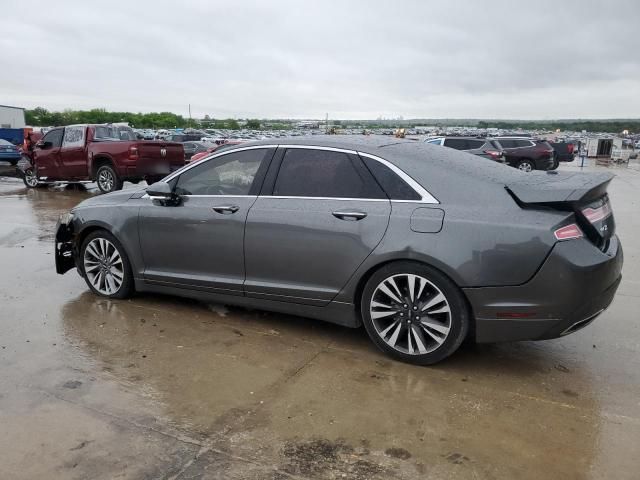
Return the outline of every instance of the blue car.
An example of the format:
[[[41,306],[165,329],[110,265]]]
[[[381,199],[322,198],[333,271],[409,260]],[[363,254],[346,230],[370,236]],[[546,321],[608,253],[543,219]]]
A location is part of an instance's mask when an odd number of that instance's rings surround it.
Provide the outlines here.
[[[21,158],[21,153],[19,149],[14,145],[6,140],[0,139],[0,161],[7,161],[13,165],[16,165]]]

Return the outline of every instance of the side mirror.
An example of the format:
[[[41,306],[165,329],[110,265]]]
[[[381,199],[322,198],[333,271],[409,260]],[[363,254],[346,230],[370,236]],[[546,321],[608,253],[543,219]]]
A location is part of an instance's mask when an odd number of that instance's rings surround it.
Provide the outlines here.
[[[41,140],[36,143],[36,147],[42,149],[48,149],[52,147],[52,143],[49,141],[45,141]]]
[[[174,194],[171,187],[168,183],[162,181],[158,181],[149,186],[146,191],[150,198],[156,200],[166,200],[174,198]]]

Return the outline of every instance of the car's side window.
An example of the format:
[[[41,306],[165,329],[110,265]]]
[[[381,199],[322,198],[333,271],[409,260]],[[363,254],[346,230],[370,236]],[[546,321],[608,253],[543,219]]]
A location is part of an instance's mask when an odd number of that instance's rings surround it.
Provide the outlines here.
[[[515,142],[514,140],[504,139],[500,139],[499,142],[503,148],[515,148],[516,146]]]
[[[267,153],[268,149],[251,149],[220,156],[204,162],[186,171],[180,175],[176,183],[175,192],[180,195],[248,195],[259,168]]]
[[[84,141],[85,127],[66,127],[64,130],[64,135],[62,144],[62,148],[75,148],[84,146]]]
[[[444,146],[451,148],[453,148],[459,150],[464,150],[468,149],[467,145],[467,141],[466,139],[454,138],[447,138],[444,142]]]
[[[374,176],[376,180],[382,187],[391,200],[407,200],[418,201],[422,199],[420,195],[400,177],[388,167],[380,162],[369,157],[361,156],[364,163]]]
[[[273,191],[273,196],[348,198],[383,199],[387,197],[363,165],[356,166],[347,153],[316,149],[287,149],[283,157]]]
[[[43,137],[42,141],[51,143],[52,148],[57,148],[61,147],[63,134],[63,129],[56,129],[49,132]]]
[[[472,149],[478,149],[482,147],[485,143],[485,141],[481,140],[477,140],[469,139],[471,140],[467,140],[467,149],[471,150]]]

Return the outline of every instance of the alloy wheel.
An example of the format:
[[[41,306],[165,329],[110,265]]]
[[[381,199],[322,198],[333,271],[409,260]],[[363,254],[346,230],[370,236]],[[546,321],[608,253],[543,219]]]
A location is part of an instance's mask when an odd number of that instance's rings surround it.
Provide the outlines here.
[[[518,169],[527,173],[532,171],[533,169],[531,163],[527,162],[523,162],[518,165]]]
[[[24,178],[25,184],[30,187],[36,187],[38,184],[38,179],[33,169],[29,169],[25,171]]]
[[[448,337],[452,326],[450,305],[448,300],[441,290],[424,277],[413,274],[397,274],[384,279],[374,290],[369,307],[372,322],[378,335],[385,343],[398,352],[411,355],[421,355],[432,352],[441,346]]]
[[[95,238],[87,244],[84,252],[83,261],[84,270],[88,280],[95,290],[104,295],[112,295],[118,292],[124,280],[124,265],[120,253],[114,245],[108,240],[104,238]]]
[[[98,180],[99,185],[102,190],[108,192],[112,190],[115,182],[115,180],[110,170],[104,169],[99,173]]]

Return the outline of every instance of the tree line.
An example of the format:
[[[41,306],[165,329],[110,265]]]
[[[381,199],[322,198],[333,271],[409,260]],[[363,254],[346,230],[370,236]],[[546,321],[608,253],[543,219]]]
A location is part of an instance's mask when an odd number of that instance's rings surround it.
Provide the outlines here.
[[[212,119],[207,116],[205,120],[194,122],[180,115],[169,112],[147,113],[117,112],[111,112],[104,109],[78,110],[50,111],[41,107],[25,110],[25,121],[28,126],[63,126],[77,124],[126,123],[135,128],[171,129],[176,128],[185,128],[191,126],[199,126],[205,128],[226,129],[237,130],[241,128],[237,120],[233,119]],[[260,120],[253,119],[246,122],[247,128],[260,129]]]
[[[236,119],[214,119],[207,116],[202,120],[192,121],[182,116],[169,112],[137,113],[127,112],[110,112],[104,109],[51,111],[41,107],[25,110],[25,119],[28,126],[59,126],[90,123],[111,123],[126,122],[134,128],[185,128],[191,126],[206,128],[238,130],[242,127]],[[459,126],[471,126],[481,128],[497,128],[505,130],[514,130],[519,128],[527,130],[546,130],[579,131],[619,133],[625,130],[632,132],[640,132],[640,119],[628,120],[567,120],[533,121],[502,120],[460,121]],[[333,120],[332,124],[337,127],[366,128],[391,128],[394,122],[358,121],[347,121]],[[291,127],[286,121],[270,122],[266,125],[257,119],[247,119],[245,126],[250,129],[273,128],[285,129]],[[405,120],[398,125],[408,127],[425,124],[409,120]]]

